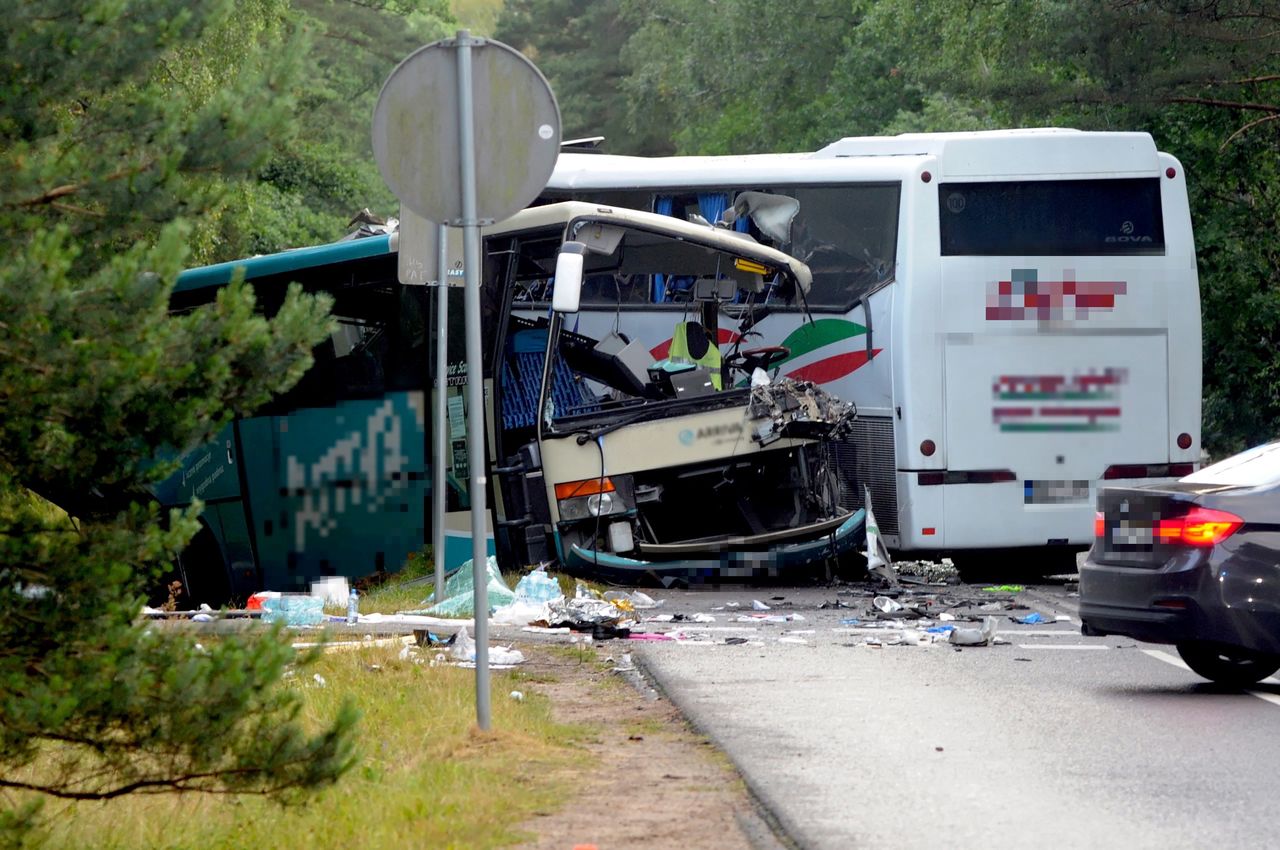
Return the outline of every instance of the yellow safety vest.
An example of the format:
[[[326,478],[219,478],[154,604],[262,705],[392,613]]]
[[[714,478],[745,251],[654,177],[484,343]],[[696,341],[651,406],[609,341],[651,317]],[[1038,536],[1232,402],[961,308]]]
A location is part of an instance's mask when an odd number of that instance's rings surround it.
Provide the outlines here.
[[[713,344],[705,328],[698,322],[681,322],[676,325],[668,355],[669,360],[679,362],[687,362],[707,367],[711,374],[712,383],[716,390],[722,390],[722,355],[717,345]]]

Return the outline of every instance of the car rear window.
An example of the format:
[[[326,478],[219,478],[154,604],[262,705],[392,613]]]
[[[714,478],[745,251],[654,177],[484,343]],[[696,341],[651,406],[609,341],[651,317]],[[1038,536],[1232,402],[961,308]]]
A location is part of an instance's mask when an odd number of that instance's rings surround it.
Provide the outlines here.
[[[1180,480],[1189,483],[1236,486],[1265,486],[1280,483],[1280,441],[1262,445],[1225,459],[1185,477]]]

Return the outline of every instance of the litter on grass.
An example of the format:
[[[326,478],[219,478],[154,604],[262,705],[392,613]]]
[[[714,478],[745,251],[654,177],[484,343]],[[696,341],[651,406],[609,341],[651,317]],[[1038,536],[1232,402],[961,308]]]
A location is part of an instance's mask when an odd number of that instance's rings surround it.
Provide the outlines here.
[[[474,579],[473,560],[468,560],[446,578],[442,601],[436,601],[434,590],[423,602],[428,608],[404,613],[440,617],[469,618],[474,615]],[[515,597],[513,591],[507,587],[501,576],[497,563],[496,557],[490,556],[486,561],[487,582],[486,587],[490,611],[510,605]]]
[[[476,660],[476,644],[465,628],[459,629],[449,653],[456,666],[469,667],[474,667]],[[509,647],[491,646],[488,651],[489,666],[494,669],[508,668],[523,663],[525,659],[520,651]]]

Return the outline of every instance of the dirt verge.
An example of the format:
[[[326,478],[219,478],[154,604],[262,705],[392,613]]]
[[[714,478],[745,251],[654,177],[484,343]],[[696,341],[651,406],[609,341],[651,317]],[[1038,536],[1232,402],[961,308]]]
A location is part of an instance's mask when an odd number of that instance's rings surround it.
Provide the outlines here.
[[[541,813],[520,826],[535,838],[518,846],[526,850],[568,850],[582,844],[602,850],[688,848],[707,850],[776,850],[785,847],[766,824],[731,764],[707,739],[694,731],[670,702],[652,690],[632,685],[639,675],[614,672],[614,667],[628,667],[623,641],[583,648],[532,647],[522,671],[529,678],[527,688],[544,694],[552,701],[555,720],[588,726],[596,732],[586,745],[590,755],[572,778],[576,790],[558,811]]]

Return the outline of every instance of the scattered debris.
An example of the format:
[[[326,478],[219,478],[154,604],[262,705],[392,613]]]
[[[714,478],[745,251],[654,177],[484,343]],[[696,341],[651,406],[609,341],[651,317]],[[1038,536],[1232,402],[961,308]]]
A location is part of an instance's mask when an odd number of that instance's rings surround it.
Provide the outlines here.
[[[878,525],[874,515],[870,489],[864,485],[864,504],[866,512],[865,529],[867,570],[870,575],[881,579],[893,588],[899,585],[898,575],[893,566],[886,546],[879,532]]]
[[[987,646],[996,636],[997,623],[994,617],[989,616],[984,618],[980,629],[966,628],[956,628],[951,631],[949,638],[950,643],[957,646]]]
[[[262,620],[271,623],[281,623],[287,626],[312,626],[321,624],[324,619],[323,606],[325,602],[322,598],[300,593],[281,593],[261,600]]]
[[[446,577],[442,601],[437,601],[434,590],[422,603],[431,607],[404,613],[439,617],[468,618],[474,616],[474,578],[473,561],[469,559]],[[487,592],[490,611],[510,605],[514,599],[514,592],[503,582],[495,556],[486,558]]]
[[[1023,585],[1017,584],[1005,584],[983,587],[983,592],[1013,594],[1023,592],[1025,589]]]
[[[476,646],[474,640],[463,626],[458,632],[450,650],[450,654],[457,666],[474,667],[476,659]],[[489,666],[493,669],[507,668],[524,662],[525,658],[521,652],[510,647],[490,646],[488,652]]]

